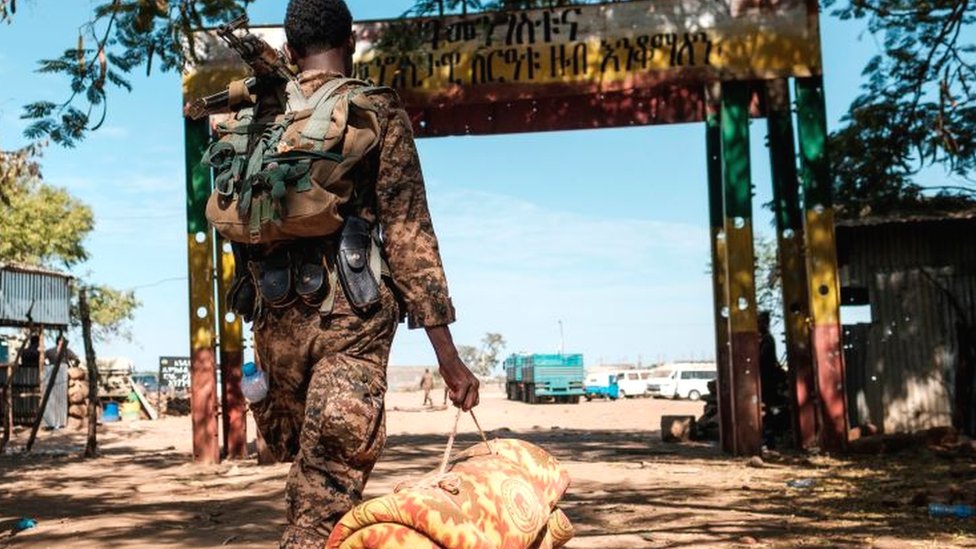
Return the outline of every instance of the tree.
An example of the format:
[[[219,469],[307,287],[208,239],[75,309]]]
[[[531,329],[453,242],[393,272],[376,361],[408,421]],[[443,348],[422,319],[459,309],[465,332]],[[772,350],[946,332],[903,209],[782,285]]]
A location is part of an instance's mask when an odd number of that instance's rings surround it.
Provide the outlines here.
[[[73,197],[66,190],[41,183],[39,178],[29,178],[10,189],[7,202],[0,205],[0,258],[4,261],[55,268],[59,262],[63,267],[70,267],[86,260],[88,255],[83,246],[83,239],[94,227],[94,217],[90,208]]]
[[[498,366],[500,353],[504,348],[506,344],[501,334],[488,332],[482,339],[481,362],[479,375],[490,375],[493,370]]]
[[[497,333],[486,333],[482,340],[480,349],[470,345],[458,345],[458,351],[459,355],[464,363],[477,375],[486,376],[491,375],[492,371],[498,366],[500,353],[505,346],[505,342],[502,335]]]
[[[0,182],[5,198],[0,204],[0,262],[12,262],[48,268],[73,268],[84,262],[89,256],[83,241],[94,228],[94,217],[90,208],[65,190],[44,183],[41,179],[36,150],[24,150],[11,153],[0,152]],[[140,304],[134,293],[80,282],[76,286],[72,312],[73,322],[77,324],[79,317],[78,313],[77,292],[82,288],[87,289],[96,339],[130,338],[129,324]]]
[[[777,243],[774,238],[758,238],[755,244],[756,269],[755,274],[757,309],[761,311],[768,311],[773,320],[782,319],[783,306],[782,282]]]
[[[127,75],[137,68],[144,67],[148,75],[155,66],[163,72],[182,69],[188,60],[196,60],[195,31],[225,22],[243,13],[253,0],[104,0],[93,7],[91,19],[80,28],[76,45],[67,49],[59,58],[40,60],[39,72],[64,75],[70,79],[70,93],[63,103],[40,101],[25,106],[23,118],[33,121],[24,132],[27,137],[34,140],[47,138],[64,146],[71,147],[89,131],[98,129],[105,120],[109,87],[132,91]],[[0,0],[0,21],[10,21],[15,12],[16,0]]]
[[[457,348],[459,355],[462,361],[466,365],[473,370],[480,363],[480,353],[476,347],[468,345],[459,345]]]
[[[843,119],[844,126],[830,138],[831,164],[835,175],[838,201],[847,217],[929,207],[915,178],[922,169],[934,165],[943,166],[947,173],[963,179],[966,185],[936,187],[942,194],[936,202],[943,207],[953,204],[971,207],[976,194],[971,177],[976,166],[976,48],[970,38],[976,30],[976,3],[966,0],[937,0],[933,2],[902,0],[825,0],[825,6],[839,19],[862,19],[883,50],[869,61],[863,72],[862,94],[856,99]]]

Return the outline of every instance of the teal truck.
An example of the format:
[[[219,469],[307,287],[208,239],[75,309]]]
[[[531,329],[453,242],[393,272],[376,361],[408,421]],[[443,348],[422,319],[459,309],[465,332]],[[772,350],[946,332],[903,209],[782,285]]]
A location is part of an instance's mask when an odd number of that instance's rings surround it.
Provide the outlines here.
[[[578,403],[584,394],[584,381],[585,375],[583,354],[533,354],[531,355],[513,355],[505,360],[507,398],[532,404],[551,399],[557,403]]]

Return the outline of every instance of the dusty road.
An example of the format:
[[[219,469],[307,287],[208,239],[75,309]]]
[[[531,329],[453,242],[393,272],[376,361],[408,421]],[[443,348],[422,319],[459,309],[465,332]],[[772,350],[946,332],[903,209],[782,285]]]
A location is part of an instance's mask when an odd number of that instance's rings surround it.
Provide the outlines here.
[[[662,413],[699,414],[701,404],[647,399],[567,405],[529,405],[505,401],[500,393],[485,393],[477,413],[489,436],[522,437],[545,447],[567,465],[574,482],[561,505],[578,529],[570,548],[749,547],[847,547],[856,548],[933,547],[976,547],[976,521],[931,520],[917,501],[921,495],[937,499],[953,493],[957,499],[976,499],[976,462],[971,458],[943,459],[921,450],[891,457],[843,460],[772,455],[760,469],[724,456],[710,444],[672,445],[661,443],[658,429]],[[23,548],[273,548],[283,521],[283,485],[288,466],[258,467],[254,460],[203,467],[190,464],[190,419],[183,417],[158,421],[108,424],[101,430],[102,457],[87,462],[79,459],[83,435],[64,431],[42,432],[33,456],[17,454],[0,457],[0,531],[6,532],[19,517],[36,518],[39,527],[13,536],[0,533],[0,547]],[[418,393],[398,393],[388,396],[389,445],[369,484],[367,497],[388,493],[396,483],[435,468],[454,415],[452,411],[414,412],[423,397]],[[461,447],[477,441],[472,421],[462,420]],[[787,480],[813,478],[816,486],[805,491],[786,487]],[[22,446],[27,435],[21,430],[14,443]]]

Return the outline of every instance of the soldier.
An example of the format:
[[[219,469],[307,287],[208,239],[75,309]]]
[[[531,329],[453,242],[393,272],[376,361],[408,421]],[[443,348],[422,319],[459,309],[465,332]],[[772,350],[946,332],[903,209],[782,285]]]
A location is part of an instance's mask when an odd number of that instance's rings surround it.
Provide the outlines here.
[[[378,143],[340,180],[327,190],[352,197],[337,210],[345,220],[344,234],[247,246],[246,259],[258,297],[253,309],[256,355],[269,380],[269,396],[251,405],[263,438],[279,460],[294,460],[286,485],[287,525],[279,546],[283,548],[321,548],[338,520],[360,501],[364,485],[386,441],[384,401],[387,363],[396,325],[406,317],[410,328],[425,328],[454,404],[466,411],[479,404],[479,382],[460,359],[448,326],[456,319],[428,209],[423,178],[409,119],[393,90],[366,88],[352,81],[336,89],[359,88],[367,99],[378,122]],[[286,55],[300,71],[297,84],[305,98],[311,98],[317,90],[350,74],[355,43],[350,12],[343,0],[290,0],[285,17]],[[375,302],[368,307],[357,306],[358,285],[370,281],[343,279],[341,286],[325,284],[333,293],[322,301],[322,266],[342,271],[342,262],[363,260],[361,252],[350,253],[344,239],[352,218],[364,220],[375,237],[384,265]],[[283,137],[278,152],[292,150]],[[304,293],[303,285],[311,281],[311,289]],[[312,177],[319,176],[313,164]],[[249,304],[237,309],[247,312]]]

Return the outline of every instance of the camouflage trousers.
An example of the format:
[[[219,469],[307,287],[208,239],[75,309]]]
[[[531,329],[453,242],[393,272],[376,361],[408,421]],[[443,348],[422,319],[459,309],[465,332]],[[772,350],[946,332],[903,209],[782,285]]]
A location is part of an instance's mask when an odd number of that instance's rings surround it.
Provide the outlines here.
[[[381,307],[367,317],[357,316],[339,290],[333,314],[323,321],[316,309],[298,303],[284,309],[270,310],[255,329],[255,349],[258,362],[268,375],[269,395],[252,407],[258,427],[269,448],[279,461],[293,461],[286,484],[287,526],[280,543],[282,549],[322,548],[337,521],[361,500],[365,484],[386,440],[384,398],[386,387],[386,369],[393,337],[399,320],[398,305],[390,290],[383,286]]]

